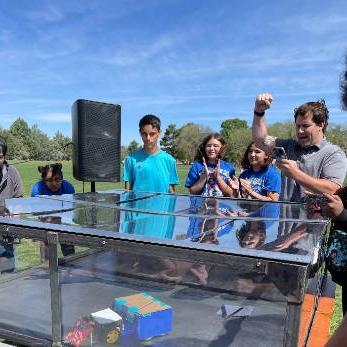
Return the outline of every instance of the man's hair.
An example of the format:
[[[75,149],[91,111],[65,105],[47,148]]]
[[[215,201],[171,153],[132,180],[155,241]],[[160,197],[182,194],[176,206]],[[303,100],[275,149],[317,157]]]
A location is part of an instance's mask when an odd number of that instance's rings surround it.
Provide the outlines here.
[[[43,179],[45,179],[50,171],[51,173],[52,171],[52,177],[57,176],[63,179],[62,166],[62,164],[60,163],[56,163],[52,164],[48,164],[44,166],[38,166],[38,171],[40,172],[42,180]]]
[[[242,169],[246,170],[251,169],[251,165],[249,160],[248,153],[251,147],[251,146],[255,144],[256,143],[252,142],[247,146],[246,152],[245,150],[243,157],[241,161],[241,165]],[[266,166],[268,166],[272,163],[273,159],[270,154],[265,152],[268,156],[268,158],[265,162]]]
[[[324,99],[322,99],[315,102],[308,102],[302,105],[295,109],[294,110],[294,117],[296,122],[297,118],[298,117],[302,117],[306,115],[307,113],[311,113],[313,122],[318,125],[323,123],[323,131],[324,133],[328,125],[329,113]]]
[[[346,68],[344,72],[341,77],[340,85],[341,91],[342,92],[341,95],[342,109],[347,111],[347,53],[346,55],[345,62],[345,66]]]
[[[203,156],[207,160],[205,148],[207,143],[212,139],[214,139],[218,140],[221,144],[222,145],[219,153],[218,156],[219,159],[223,159],[225,152],[226,143],[222,136],[218,133],[211,133],[204,138],[202,142],[199,146],[196,153],[194,160],[202,162]]]
[[[156,116],[151,114],[148,114],[141,118],[141,119],[139,122],[139,130],[141,131],[142,128],[147,125],[152,125],[152,127],[158,129],[159,132],[161,127],[161,122],[159,118],[159,117]]]
[[[0,138],[0,148],[2,149],[2,153],[5,157],[6,156],[7,150],[7,146],[6,141],[2,138]]]

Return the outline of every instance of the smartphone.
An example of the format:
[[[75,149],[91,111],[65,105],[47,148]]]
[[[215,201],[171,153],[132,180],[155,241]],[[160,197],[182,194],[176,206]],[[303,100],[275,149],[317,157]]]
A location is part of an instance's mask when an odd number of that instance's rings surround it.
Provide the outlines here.
[[[282,147],[274,147],[272,151],[272,157],[275,159],[287,159],[287,156],[284,148]]]

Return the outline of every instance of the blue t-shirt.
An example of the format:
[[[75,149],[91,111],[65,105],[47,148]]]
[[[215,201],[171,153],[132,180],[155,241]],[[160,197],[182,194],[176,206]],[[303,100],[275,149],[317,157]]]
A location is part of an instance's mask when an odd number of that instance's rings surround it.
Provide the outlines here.
[[[177,185],[179,182],[176,165],[176,160],[171,155],[166,152],[161,150],[156,153],[151,155],[142,150],[137,150],[125,158],[123,180],[132,184],[132,190],[155,192],[169,192],[169,185]]]
[[[52,191],[47,187],[46,183],[42,180],[39,181],[33,185],[31,195],[32,197],[40,195],[55,195],[70,194],[74,194],[75,192],[73,185],[66,180],[64,179],[60,188],[58,191]]]
[[[268,192],[272,192],[281,193],[281,176],[278,170],[272,165],[271,165],[258,172],[256,172],[250,169],[246,170],[241,173],[240,178],[249,180],[251,184],[252,190],[264,196],[268,196]],[[241,196],[244,198],[248,198],[248,194],[240,187]]]
[[[192,164],[184,185],[188,188],[192,187],[198,180],[199,182],[200,177],[205,171],[203,163],[197,161]],[[224,196],[218,185],[215,178],[210,176],[208,180],[199,194],[205,196]],[[220,162],[220,173],[225,182],[227,183],[227,180],[235,174],[235,169],[233,164],[222,160]],[[208,169],[211,174],[215,171],[216,164],[207,164]]]

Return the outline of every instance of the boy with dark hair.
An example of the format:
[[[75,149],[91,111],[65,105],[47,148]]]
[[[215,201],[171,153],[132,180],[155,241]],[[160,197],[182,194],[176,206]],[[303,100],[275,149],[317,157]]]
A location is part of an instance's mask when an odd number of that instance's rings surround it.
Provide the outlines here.
[[[161,150],[158,144],[158,140],[160,135],[160,128],[161,124],[160,120],[157,116],[148,114],[144,116],[139,123],[139,130],[143,143],[143,148],[128,155],[125,160],[123,179],[125,182],[125,189],[130,190],[157,192],[175,192],[175,187],[179,182],[176,165],[176,161],[171,155],[166,152]]]

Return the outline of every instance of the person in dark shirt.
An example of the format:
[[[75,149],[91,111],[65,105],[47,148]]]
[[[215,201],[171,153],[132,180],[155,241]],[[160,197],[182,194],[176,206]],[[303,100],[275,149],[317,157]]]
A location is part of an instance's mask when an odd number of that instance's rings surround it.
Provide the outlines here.
[[[335,194],[331,194],[325,193],[326,202],[321,206],[323,211],[327,216],[331,217],[333,222],[333,226],[332,233],[336,230],[342,231],[347,236],[347,185],[337,191]],[[346,315],[347,311],[347,281],[346,274],[340,274],[333,271],[329,269],[332,275],[333,280],[337,283],[341,285],[342,289],[342,304],[343,314]],[[346,70],[342,76],[341,83],[341,87],[342,95],[341,93],[342,108],[347,111],[347,55],[346,57]],[[345,258],[347,258],[347,254],[340,254]],[[345,259],[342,261],[346,261]]]

